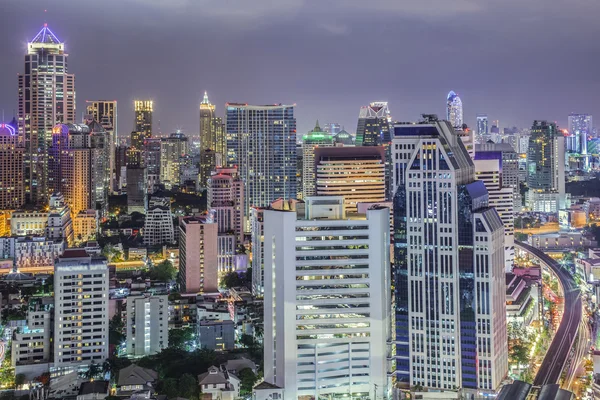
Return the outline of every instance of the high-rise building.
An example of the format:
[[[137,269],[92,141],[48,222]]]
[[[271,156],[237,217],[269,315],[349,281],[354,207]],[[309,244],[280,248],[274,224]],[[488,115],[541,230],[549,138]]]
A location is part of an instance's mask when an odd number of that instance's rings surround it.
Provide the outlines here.
[[[399,385],[405,387],[417,385],[434,390],[460,388],[468,392],[494,393],[508,372],[508,358],[506,325],[504,257],[504,228],[496,210],[488,207],[489,197],[483,182],[475,180],[474,165],[451,123],[447,121],[438,121],[434,115],[425,115],[423,122],[415,124],[398,124],[394,126],[394,181],[396,188],[394,200],[394,236],[396,323],[396,378]]]
[[[494,159],[498,159],[498,153],[500,153],[501,160],[500,171],[500,183],[503,188],[513,188],[513,200],[514,212],[517,213],[521,211],[522,205],[520,190],[519,165],[519,156],[512,146],[507,143],[485,143],[483,144],[476,145],[476,160],[478,153],[496,153],[493,155],[489,155]]]
[[[149,201],[148,209],[146,213],[143,238],[144,240],[144,245],[149,246],[171,245],[175,243],[175,237],[173,221],[170,206],[170,199],[153,197]]]
[[[354,138],[351,134],[344,130],[343,130],[339,132],[333,137],[334,141],[334,145],[337,146],[343,145],[344,146],[353,146],[355,145]]]
[[[91,172],[92,185],[91,200],[92,208],[99,210],[101,216],[105,216],[108,211],[108,195],[112,192],[111,185],[111,178],[112,174],[111,163],[111,152],[113,149],[111,142],[111,136],[108,132],[104,130],[103,126],[96,121],[91,121],[87,124],[90,132]]]
[[[565,151],[564,136],[557,128],[555,123],[535,120],[531,129],[527,158],[528,165],[527,182],[529,189],[527,196],[527,206],[533,211],[557,213],[559,209],[564,209],[566,205],[565,180]]]
[[[120,190],[126,185],[126,167],[128,163],[127,160],[129,152],[129,147],[122,145],[118,145],[115,150],[115,177],[117,189]]]
[[[384,202],[386,198],[385,171],[386,148],[381,146],[371,146],[367,147],[315,147],[316,194],[320,196],[343,196],[347,212],[357,212],[357,203],[361,202],[374,203]]]
[[[208,193],[207,200],[208,208],[218,226],[218,270],[220,274],[235,270],[235,264],[238,244],[243,244],[244,240],[244,215],[243,211],[244,203],[244,185],[237,172],[237,168],[217,168],[211,177],[208,182]]]
[[[24,155],[25,149],[15,127],[9,124],[2,123],[0,126],[0,210],[14,210],[19,208],[25,203],[24,180]]]
[[[127,308],[126,331],[126,337],[127,355],[134,357],[141,357],[155,354],[168,347],[168,308],[169,304],[167,295],[147,295],[129,296],[126,300]]]
[[[244,214],[249,215],[250,206],[266,206],[276,199],[293,197],[297,196],[296,167],[296,122],[293,105],[278,105],[256,106],[241,104],[228,103],[226,109],[227,149],[228,165],[233,166],[237,165],[240,176],[245,183],[245,197]]]
[[[461,130],[463,125],[463,109],[462,102],[460,98],[454,91],[449,91],[447,98],[447,103],[446,107],[447,113],[447,120],[449,120],[454,129]]]
[[[161,146],[162,138],[151,138],[145,140],[144,147],[144,154],[145,164],[147,171],[148,180],[154,182],[160,182],[161,170]]]
[[[210,102],[205,91],[203,100],[200,105],[200,148],[201,154],[210,150],[210,157],[202,157],[200,168],[200,187],[207,187],[206,185],[211,173],[216,167],[225,165],[226,149],[226,144],[224,128],[222,118],[215,116],[215,106]]]
[[[589,139],[592,138],[592,128],[593,130],[592,116],[588,114],[581,114],[571,113],[568,118],[568,130],[570,134],[579,137],[579,144],[578,151],[584,158],[584,168],[589,169],[589,164],[587,144]]]
[[[284,389],[284,399],[314,398],[319,399],[338,398],[391,399],[392,347],[391,280],[389,252],[389,208],[377,208],[368,210],[366,215],[356,215],[349,219],[346,215],[343,197],[309,197],[305,203],[298,203],[296,211],[264,210],[264,239],[265,281],[264,312],[264,381]]]
[[[331,122],[333,123],[326,123],[324,126],[323,131],[333,136],[334,135],[342,131],[342,127],[339,123],[335,123]]]
[[[54,333],[54,364],[56,368],[72,369],[82,365],[101,364],[108,358],[109,330],[109,271],[105,258],[92,258],[82,249],[70,249],[65,251],[55,264],[54,279],[55,294],[54,298],[55,306]]]
[[[495,209],[499,215],[504,227],[505,268],[506,272],[511,272],[515,256],[514,241],[514,221],[515,217],[514,206],[514,191],[512,187],[503,186],[503,156],[501,151],[483,151],[481,152],[476,152],[474,161],[476,178],[484,183],[489,195],[489,206]]]
[[[488,128],[488,114],[477,114],[476,118],[477,122],[477,129],[475,141],[480,144],[487,141],[487,137],[489,133]]]
[[[134,100],[134,107],[135,116],[134,125],[134,130],[131,132],[130,143],[129,163],[133,165],[141,165],[143,158],[144,144],[145,140],[152,137],[152,127],[153,105],[153,100]]]
[[[65,122],[75,122],[75,94],[74,75],[68,73],[67,60],[68,56],[65,52],[64,46],[45,23],[42,28],[32,41],[27,44],[27,53],[25,57],[25,72],[18,75],[18,132],[25,146],[24,178],[26,203],[43,204],[47,201],[50,194],[47,187],[47,156],[48,144],[51,140],[54,124]]]
[[[180,218],[179,261],[179,273],[178,278],[181,290],[184,293],[215,292],[218,290],[218,273],[217,269],[218,261],[217,243],[218,239],[218,225],[208,216],[199,216],[197,217],[184,217]]]
[[[329,147],[333,146],[333,137],[327,133],[322,131],[317,120],[315,128],[303,136],[302,145],[302,198],[316,195],[315,184],[315,148],[320,147]]]
[[[127,194],[127,212],[129,213],[136,212],[145,213],[147,203],[148,181],[147,171],[145,167],[142,167],[133,165],[131,166],[127,166],[126,170]]]
[[[91,120],[97,121],[107,133],[108,137],[109,154],[110,184],[110,191],[117,190],[115,181],[116,173],[115,148],[117,145],[118,127],[117,100],[99,100],[97,101],[86,101],[87,107],[87,113],[91,118]]]
[[[188,138],[180,132],[170,134],[170,136],[166,138],[161,138],[160,174],[160,182],[164,184],[167,189],[170,189],[180,184],[180,176],[184,158],[188,153]]]

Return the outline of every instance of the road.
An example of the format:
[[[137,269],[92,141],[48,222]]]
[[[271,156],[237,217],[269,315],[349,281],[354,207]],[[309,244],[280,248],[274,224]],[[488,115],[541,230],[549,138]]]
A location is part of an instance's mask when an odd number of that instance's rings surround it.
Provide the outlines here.
[[[564,293],[564,312],[560,324],[538,371],[534,380],[533,385],[539,387],[546,384],[555,384],[559,383],[562,371],[569,356],[577,334],[582,318],[582,306],[581,293],[579,288],[569,273],[561,267],[559,263],[538,249],[524,243],[516,241],[515,246],[529,253],[539,260],[541,263],[551,269],[558,277]]]

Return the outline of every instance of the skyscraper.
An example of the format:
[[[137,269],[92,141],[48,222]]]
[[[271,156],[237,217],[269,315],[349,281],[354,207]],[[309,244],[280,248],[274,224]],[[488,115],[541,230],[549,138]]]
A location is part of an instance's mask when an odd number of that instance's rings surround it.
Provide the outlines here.
[[[488,128],[488,118],[487,114],[477,114],[476,118],[477,120],[477,128],[476,137],[475,139],[476,143],[484,143],[487,141],[486,138],[489,133]]]
[[[447,97],[447,120],[450,122],[454,129],[461,130],[463,125],[463,109],[462,102],[460,98],[454,91],[450,91]]]
[[[362,215],[346,216],[343,197],[309,197],[305,203],[298,203],[295,211],[264,210],[264,260],[265,264],[264,329],[264,380],[285,390],[285,399],[336,399],[340,398],[369,399],[391,399],[392,347],[391,288],[389,249],[389,208],[375,208]]]
[[[565,182],[565,153],[564,136],[557,128],[555,123],[535,120],[531,129],[527,158],[528,163],[527,182],[529,189],[527,196],[528,207],[533,211],[557,213],[559,209],[564,209],[566,205]]]
[[[380,203],[386,200],[385,168],[386,148],[381,146],[353,147],[315,147],[315,188],[317,196],[344,196],[346,210],[350,212],[356,212],[358,203],[362,202],[369,203]]]
[[[115,148],[117,144],[118,127],[117,122],[117,100],[100,100],[98,101],[86,101],[87,107],[87,113],[90,117],[90,119],[98,122],[108,134],[109,156],[110,182],[110,191],[118,190],[117,189],[115,181],[116,174],[115,169],[116,169]]]
[[[396,375],[398,383],[405,387],[419,385],[425,388],[440,389],[464,388],[463,390],[490,393],[497,389],[508,371],[508,357],[506,327],[504,257],[504,229],[498,213],[488,206],[488,194],[482,181],[475,181],[473,163],[451,124],[428,114],[419,124],[399,124],[394,126],[394,181],[396,189],[394,200],[394,236],[396,319]]]
[[[144,144],[145,140],[152,137],[152,126],[153,104],[153,100],[135,100],[134,102],[135,122],[134,129],[131,133],[131,137],[129,163],[133,165],[141,165],[143,158]]]
[[[303,136],[302,145],[302,183],[303,187],[302,194],[302,198],[316,195],[315,184],[315,148],[320,147],[329,147],[333,146],[333,137],[327,133],[322,131],[317,120],[315,128]]]
[[[47,156],[48,144],[51,140],[53,127],[57,122],[75,122],[75,96],[74,75],[68,73],[67,62],[68,55],[64,52],[64,45],[45,24],[32,41],[27,44],[27,53],[25,57],[25,72],[18,75],[18,130],[25,147],[24,177],[26,202],[34,204],[42,204],[46,202],[49,196],[47,185]]]
[[[228,103],[226,110],[227,144],[228,166],[238,166],[240,176],[246,185],[245,196],[244,215],[249,215],[249,206],[266,206],[278,198],[297,197],[296,170],[296,122],[293,105],[278,105],[256,106],[241,104]]]
[[[568,130],[570,134],[575,135],[579,137],[579,146],[578,151],[584,158],[584,168],[589,169],[589,164],[587,144],[588,140],[592,137],[592,131],[593,127],[592,120],[592,116],[588,114],[581,114],[571,113],[568,118]]]
[[[201,160],[200,173],[200,187],[206,187],[209,178],[211,173],[216,167],[225,165],[226,147],[225,135],[222,118],[215,116],[215,106],[210,102],[205,91],[203,100],[200,105],[200,149],[201,153],[207,150],[212,150],[211,157],[205,157]]]
[[[178,279],[182,292],[189,293],[208,292],[216,292],[218,288],[217,251],[218,225],[208,216],[200,216],[196,217],[184,217],[180,218],[179,263],[179,272]]]
[[[0,126],[0,210],[14,210],[19,208],[23,205],[25,200],[24,189],[24,177],[23,173],[24,151],[23,143],[19,137],[15,127],[9,124],[2,123]]]
[[[160,182],[164,184],[167,189],[170,189],[180,184],[180,175],[184,158],[188,153],[188,138],[181,132],[171,133],[168,138],[161,138],[160,174]]]

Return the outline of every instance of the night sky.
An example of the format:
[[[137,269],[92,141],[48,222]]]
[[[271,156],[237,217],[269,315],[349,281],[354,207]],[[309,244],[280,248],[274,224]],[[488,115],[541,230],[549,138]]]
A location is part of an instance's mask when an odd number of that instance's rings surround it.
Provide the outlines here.
[[[566,127],[568,112],[591,112],[600,122],[600,1],[591,0],[142,0],[1,0],[0,106],[9,120],[17,106],[17,73],[23,71],[26,42],[34,37],[45,21],[66,47],[69,57],[69,71],[76,74],[78,118],[85,110],[85,99],[116,99],[119,103],[119,135],[128,135],[133,125],[133,98],[150,98],[155,101],[155,131],[166,133],[180,129],[189,134],[198,132],[198,107],[205,89],[222,116],[225,102],[246,102],[255,104],[296,103],[299,133],[312,129],[315,120],[342,123],[350,133],[355,131],[359,107],[372,101],[387,100],[394,120],[416,120],[421,113],[444,114],[447,91],[455,90],[463,100],[466,123],[473,127],[476,113],[488,113],[490,120],[499,119],[501,127],[511,126],[528,127],[534,119],[551,119]]]

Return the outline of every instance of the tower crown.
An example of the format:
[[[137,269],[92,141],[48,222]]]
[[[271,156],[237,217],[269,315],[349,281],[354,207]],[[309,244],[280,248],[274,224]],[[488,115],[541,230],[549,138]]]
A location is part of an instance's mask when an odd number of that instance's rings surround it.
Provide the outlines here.
[[[33,39],[32,39],[31,43],[44,44],[63,44],[50,29],[47,23],[44,23],[43,27]]]

